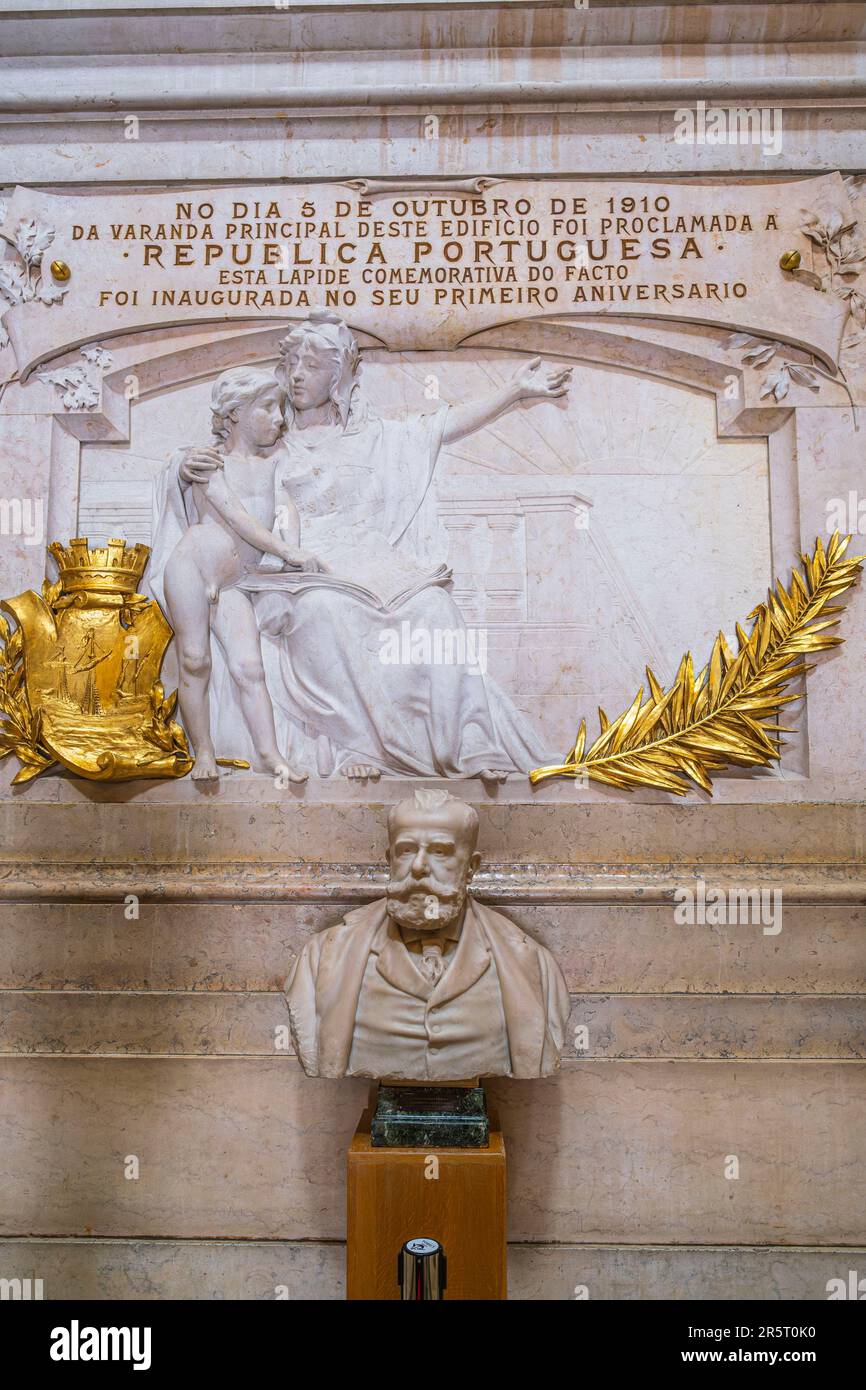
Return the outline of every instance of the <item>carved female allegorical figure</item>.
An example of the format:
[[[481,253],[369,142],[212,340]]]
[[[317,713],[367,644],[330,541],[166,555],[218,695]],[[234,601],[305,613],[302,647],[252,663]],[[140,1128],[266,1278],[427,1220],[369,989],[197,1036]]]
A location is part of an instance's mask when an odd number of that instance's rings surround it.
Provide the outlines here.
[[[522,399],[556,399],[567,392],[570,369],[545,369],[537,358],[526,363],[508,383],[481,400],[396,419],[379,417],[366,402],[359,383],[360,354],[353,334],[336,314],[320,309],[292,328],[281,344],[276,379],[286,396],[285,428],[274,450],[275,516],[283,503],[295,504],[300,515],[300,543],[323,563],[328,573],[266,573],[251,565],[235,586],[253,597],[276,722],[277,743],[291,748],[291,760],[327,776],[337,770],[352,778],[378,777],[382,772],[403,776],[481,777],[498,781],[549,760],[550,753],[526,717],[485,673],[467,663],[385,664],[382,634],[407,622],[412,631],[465,633],[465,622],[449,591],[450,575],[444,564],[435,565],[423,545],[423,515],[441,446],[479,430]],[[161,480],[155,523],[152,577],[157,597],[166,548],[189,521],[189,492],[226,467],[221,452],[189,447],[178,452]],[[218,716],[223,739],[237,739],[240,725],[231,687],[223,682]],[[276,554],[272,542],[254,545]]]

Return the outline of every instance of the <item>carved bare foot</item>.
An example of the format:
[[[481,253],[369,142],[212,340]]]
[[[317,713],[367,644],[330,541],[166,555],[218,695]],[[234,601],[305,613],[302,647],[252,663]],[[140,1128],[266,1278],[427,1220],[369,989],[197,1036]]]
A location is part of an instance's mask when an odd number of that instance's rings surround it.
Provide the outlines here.
[[[372,765],[362,764],[351,764],[343,767],[343,773],[349,780],[356,781],[364,781],[368,780],[377,781],[380,779],[381,773],[379,769]]]
[[[289,783],[303,783],[307,781],[309,774],[304,770],[296,767],[275,751],[261,752],[253,758],[252,769],[256,772],[263,773],[273,776],[279,785],[284,786]]]
[[[191,778],[195,781],[210,781],[218,779],[219,773],[213,750],[204,750],[200,752],[196,751],[194,765],[191,772]]]
[[[283,782],[302,784],[308,780],[309,775],[305,770],[297,768],[283,760],[274,761],[269,759],[264,761],[255,769],[271,773]]]
[[[505,783],[509,775],[508,771],[495,769],[482,769],[477,775],[483,781],[495,784],[501,784]]]

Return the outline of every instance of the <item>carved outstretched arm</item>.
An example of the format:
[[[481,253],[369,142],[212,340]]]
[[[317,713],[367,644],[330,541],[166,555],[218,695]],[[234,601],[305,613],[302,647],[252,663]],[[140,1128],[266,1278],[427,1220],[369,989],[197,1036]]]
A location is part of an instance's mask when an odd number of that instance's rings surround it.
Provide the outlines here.
[[[566,395],[570,382],[572,368],[552,369],[543,366],[539,356],[518,368],[511,380],[497,391],[476,401],[450,407],[443,435],[443,444],[455,442],[485,427],[505,411],[522,400],[531,399],[554,399]]]

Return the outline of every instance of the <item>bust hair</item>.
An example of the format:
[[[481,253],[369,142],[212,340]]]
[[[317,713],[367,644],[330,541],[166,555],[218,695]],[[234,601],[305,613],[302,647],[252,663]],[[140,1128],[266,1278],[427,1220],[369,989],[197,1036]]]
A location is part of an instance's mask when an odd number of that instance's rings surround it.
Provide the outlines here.
[[[227,442],[232,424],[236,419],[239,408],[253,400],[266,391],[277,389],[282,396],[282,388],[271,372],[259,368],[239,367],[223,372],[214,383],[211,396],[212,434],[221,442]]]
[[[419,811],[429,814],[441,810],[447,814],[459,807],[461,824],[470,841],[470,849],[474,851],[477,841],[479,829],[479,818],[474,808],[443,790],[421,788],[415,791],[413,796],[394,804],[389,811],[387,822],[389,837],[393,834],[396,823],[400,818],[405,822],[410,822],[414,813]]]

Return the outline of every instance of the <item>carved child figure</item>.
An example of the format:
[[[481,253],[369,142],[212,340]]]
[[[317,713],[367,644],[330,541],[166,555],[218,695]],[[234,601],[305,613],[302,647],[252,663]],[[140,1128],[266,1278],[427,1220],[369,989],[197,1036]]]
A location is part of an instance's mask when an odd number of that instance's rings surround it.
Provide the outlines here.
[[[305,781],[307,774],[289,766],[278,750],[272,703],[265,682],[260,635],[251,597],[235,586],[247,572],[258,567],[264,555],[274,555],[286,568],[319,572],[320,562],[299,548],[300,517],[277,472],[282,452],[277,446],[283,426],[284,393],[270,372],[240,367],[223,373],[214,384],[211,405],[216,448],[206,451],[217,465],[206,480],[193,483],[188,504],[197,518],[184,533],[165,566],[165,595],[179,646],[179,705],[196,757],[193,779],[212,779],[218,775],[209,717],[210,636],[213,632],[223,652],[255,750],[255,770],[286,774],[291,781]]]

